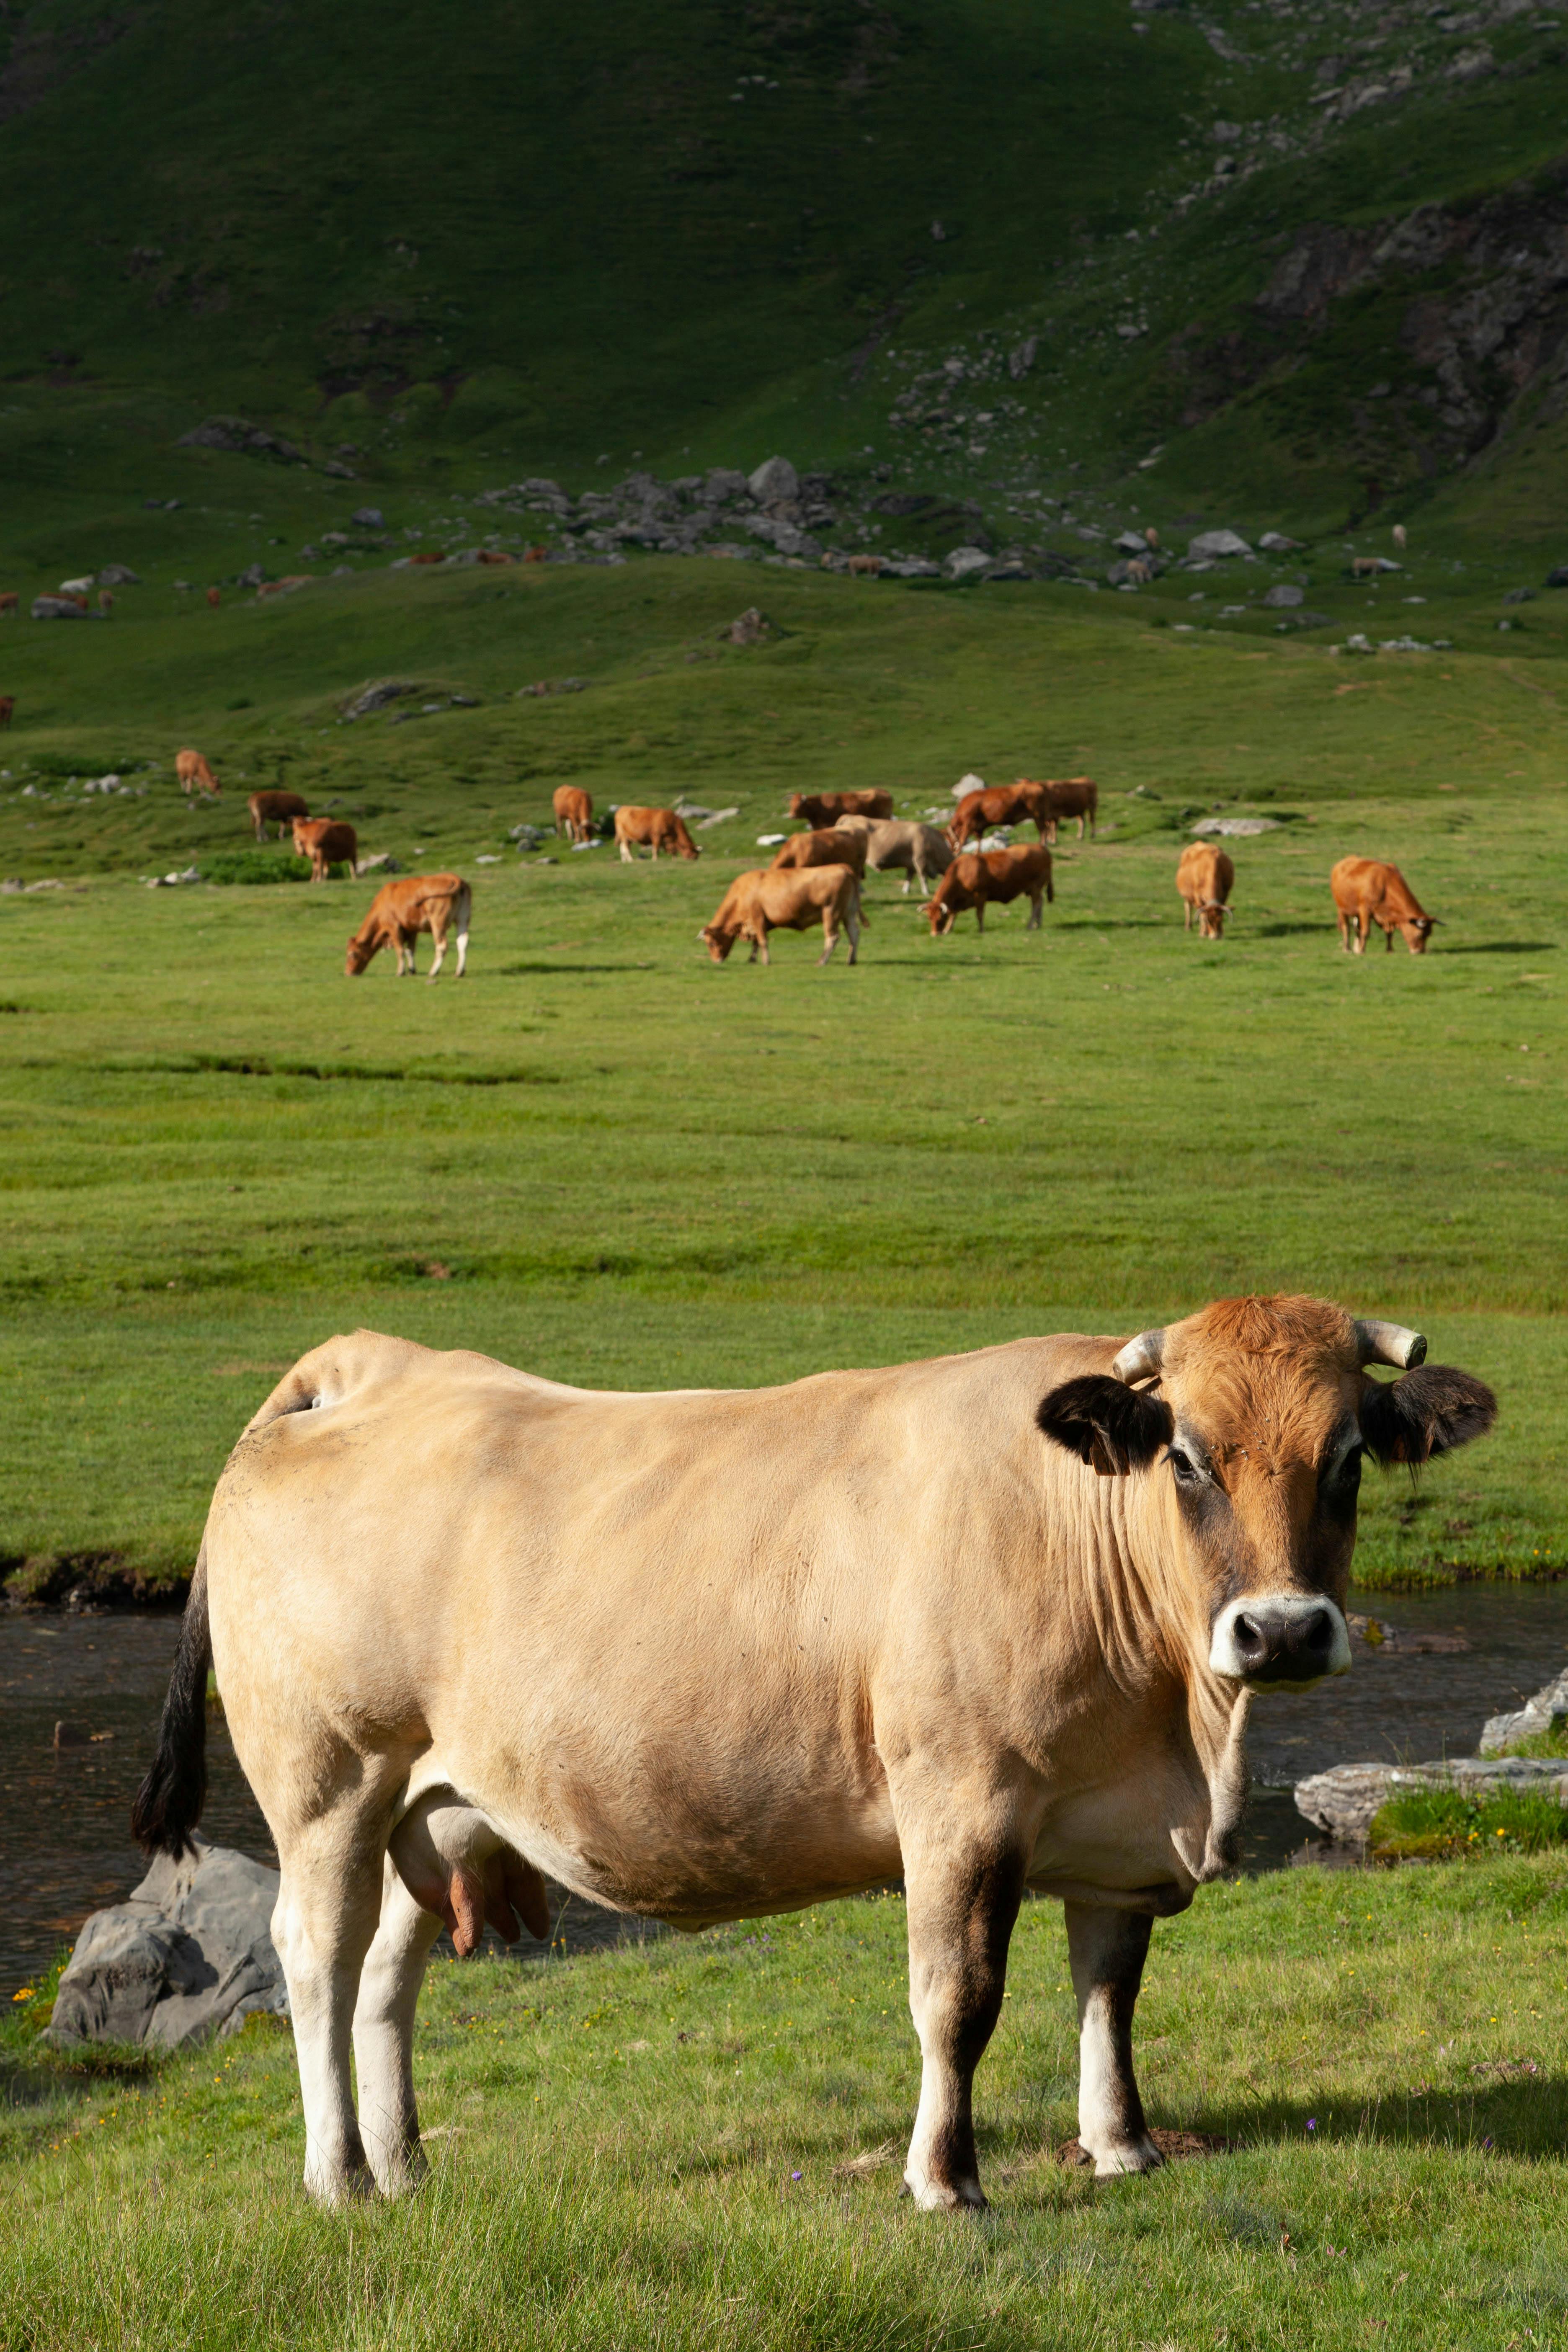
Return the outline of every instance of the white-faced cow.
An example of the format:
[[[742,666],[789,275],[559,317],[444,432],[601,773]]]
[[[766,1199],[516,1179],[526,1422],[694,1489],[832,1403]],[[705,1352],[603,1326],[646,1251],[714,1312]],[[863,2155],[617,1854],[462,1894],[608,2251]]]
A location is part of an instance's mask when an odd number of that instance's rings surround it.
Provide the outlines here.
[[[1133,2077],[1130,2028],[1152,1927],[1227,1866],[1246,1786],[1243,1736],[1253,1693],[1302,1687],[1351,1664],[1344,1614],[1363,1456],[1416,1465],[1487,1430],[1495,1400],[1466,1372],[1426,1365],[1418,1334],[1293,1297],[1231,1299],[1132,1339],[1061,1336],[754,1391],[584,1392],[492,1361],[364,1332],[327,1341],[289,1371],[242,1435],[213,1497],[153,1765],[132,1817],[145,1847],[177,1854],[202,1810],[206,1670],[214,1663],[235,1748],[276,1841],[282,1874],[272,1932],[287,1974],[305,2112],[307,2186],[322,2199],[406,2186],[422,2168],[410,2055],[417,1985],[444,1917],[467,1949],[482,1918],[543,1930],[545,1873],[586,1898],[690,1928],[812,1905],[902,1874],[922,2084],[905,2179],[921,2208],[980,2206],[971,2083],[1000,2011],[1011,1927],[1026,1888],[1062,1899],[1080,2023],[1079,2137],[1100,2174],[1143,2171],[1159,2162]],[[1367,1365],[1418,1366],[1380,1383]]]

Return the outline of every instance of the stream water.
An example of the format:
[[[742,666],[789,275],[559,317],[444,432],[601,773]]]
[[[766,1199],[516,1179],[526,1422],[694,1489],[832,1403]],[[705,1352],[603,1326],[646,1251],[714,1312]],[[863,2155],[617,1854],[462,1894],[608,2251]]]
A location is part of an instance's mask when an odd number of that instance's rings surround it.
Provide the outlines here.
[[[179,1627],[173,1614],[0,1615],[0,1998],[34,1977],[75,1934],[89,1911],[123,1899],[142,1872],[127,1828],[128,1806],[151,1754]],[[1485,1717],[1518,1702],[1568,1663],[1568,1582],[1543,1586],[1477,1584],[1435,1596],[1363,1597],[1352,1604],[1397,1630],[1395,1642],[1373,1649],[1357,1641],[1352,1673],[1302,1697],[1258,1703],[1248,1744],[1256,1785],[1244,1841],[1244,1865],[1252,1871],[1283,1866],[1310,1845],[1310,1834],[1289,1793],[1295,1780],[1340,1761],[1421,1759],[1474,1751]],[[268,1832],[217,1715],[209,1717],[209,1794],[202,1825],[210,1838],[276,1864]],[[54,1748],[54,1726],[61,1718],[108,1737],[80,1748]],[[1468,1646],[1424,1652],[1405,1644],[1431,1634],[1462,1637]]]

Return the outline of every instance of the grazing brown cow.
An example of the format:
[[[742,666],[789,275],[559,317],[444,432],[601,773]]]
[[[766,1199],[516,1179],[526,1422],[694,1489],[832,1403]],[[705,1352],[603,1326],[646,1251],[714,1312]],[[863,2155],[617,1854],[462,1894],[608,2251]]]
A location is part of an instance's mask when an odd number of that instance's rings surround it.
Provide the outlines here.
[[[585,790],[563,784],[552,795],[557,836],[564,835],[575,842],[586,842],[592,835],[593,798]]]
[[[176,776],[183,792],[188,796],[194,792],[203,792],[215,798],[220,796],[220,788],[204,756],[195,750],[187,748],[177,752],[175,762]]]
[[[376,895],[362,926],[348,940],[345,975],[360,976],[383,946],[395,947],[397,976],[416,977],[416,949],[418,933],[429,931],[436,950],[428,980],[436,982],[444,961],[448,931],[456,929],[458,979],[465,975],[471,902],[471,887],[455,873],[441,873],[411,877],[385,884]]]
[[[647,846],[656,863],[660,851],[694,861],[701,853],[690,837],[683,819],[671,810],[623,805],[615,812],[615,835],[622,862],[636,862],[636,848]]]
[[[959,803],[947,834],[950,845],[957,851],[994,826],[1034,821],[1042,842],[1054,823],[1046,786],[1022,780],[1014,786],[984,789],[969,793]]]
[[[267,824],[277,823],[277,838],[283,839],[295,817],[309,818],[310,813],[305,800],[298,793],[279,789],[258,790],[248,796],[247,805],[257,842],[265,841]]]
[[[524,551],[521,559],[524,564],[541,564],[546,562],[548,557],[548,549],[541,545],[529,545]]]
[[[1224,920],[1236,873],[1230,856],[1208,843],[1195,842],[1184,847],[1178,863],[1175,886],[1184,903],[1184,930],[1189,929],[1194,912],[1199,916],[1201,939],[1217,940],[1223,937]]]
[[[478,562],[483,565],[499,565],[505,566],[513,564],[516,560],[512,553],[507,551],[490,550],[481,550],[479,553]]]
[[[100,589],[98,593],[98,603],[100,611],[103,617],[108,617],[115,604],[115,598],[108,589]]]
[[[831,829],[808,831],[790,836],[778,849],[772,863],[772,870],[803,869],[841,864],[850,865],[861,880],[864,877],[868,845],[865,834]]]
[[[947,870],[954,855],[943,832],[931,824],[912,821],[881,820],[849,815],[839,820],[838,833],[862,832],[867,839],[866,870],[904,872],[903,896],[908,897],[912,878],[920,880],[922,895],[928,895],[934,878]]]
[[[217,608],[221,603],[221,592],[216,586],[210,586],[205,592],[205,601],[209,608]]]
[[[1413,954],[1423,954],[1437,919],[1426,916],[1396,866],[1363,857],[1348,856],[1336,863],[1329,878],[1336,907],[1342,947],[1352,952],[1352,928],[1355,930],[1353,953],[1363,954],[1373,920],[1384,929],[1386,949],[1391,952],[1394,930],[1398,929]]]
[[[893,813],[892,795],[884,789],[812,794],[791,793],[789,804],[789,816],[814,828],[831,828],[842,815],[854,814],[875,818],[890,818]]]
[[[1010,1937],[1025,1891],[1061,1901],[1079,2033],[1079,2142],[1101,2178],[1159,2167],[1136,2084],[1131,2028],[1152,1931],[1231,1869],[1246,1793],[1247,1711],[1352,1668],[1345,1611],[1363,1458],[1415,1465],[1483,1435],[1497,1409],[1482,1382],[1426,1358],[1420,1334],[1305,1297],[1247,1297],[1128,1338],[1065,1335],[752,1391],[621,1393],[567,1388],[468,1350],[439,1351],[367,1331],[329,1340],[289,1370],[237,1442],[211,1501],[153,1760],[132,1815],[145,1850],[181,1856],[204,1808],[210,1666],[237,1755],[277,1843],[282,1882],[274,1916],[300,2075],[306,2188],[328,2204],[411,2189],[425,2169],[411,2054],[421,1979],[445,1916],[470,1948],[482,1915],[547,1934],[542,1871],[583,1898],[692,1929],[824,1903],[900,1876],[923,2081],[905,2177],[917,2210],[983,2207],[972,2114],[976,2068],[1004,2010]],[[1023,2047],[1052,1990],[1037,1914],[1009,2039]],[[1238,2017],[1261,2098],[1284,2094],[1285,2054]],[[1205,2014],[1161,2016],[1198,2069]],[[882,2081],[853,2126],[887,2128]]]
[[[1031,900],[1031,916],[1025,929],[1034,930],[1042,928],[1042,900],[1055,902],[1051,856],[1044,845],[1022,845],[984,853],[967,853],[957,857],[925,906],[933,938],[952,931],[957,914],[972,908],[976,914],[976,929],[983,932],[986,905],[1005,903],[1024,895]]]
[[[1084,839],[1086,818],[1090,837],[1096,834],[1098,805],[1098,786],[1092,779],[1086,777],[1046,780],[1043,785],[1050,807],[1050,817],[1046,838],[1054,846],[1057,837],[1057,826],[1060,821],[1074,818],[1078,820],[1078,839]]]
[[[338,863],[348,863],[352,873],[357,875],[357,835],[353,825],[340,821],[295,817],[291,823],[295,854],[310,858],[312,882],[326,882],[330,866]]]
[[[825,965],[835,951],[841,928],[849,936],[848,963],[857,962],[859,931],[867,919],[860,907],[858,880],[851,866],[840,865],[797,871],[755,870],[736,877],[712,919],[699,934],[715,963],[723,961],[739,938],[751,940],[751,961],[770,964],[768,936],[773,929],[809,929],[820,914],[826,945],[817,963]]]
[[[415,553],[409,560],[414,566],[437,565],[445,562],[447,559],[444,551],[428,551]]]
[[[2,592],[0,595],[0,614],[9,614],[14,617],[17,616],[19,612],[19,592]]]
[[[0,727],[7,728],[11,725],[15,708],[15,697],[7,695],[0,698]]]

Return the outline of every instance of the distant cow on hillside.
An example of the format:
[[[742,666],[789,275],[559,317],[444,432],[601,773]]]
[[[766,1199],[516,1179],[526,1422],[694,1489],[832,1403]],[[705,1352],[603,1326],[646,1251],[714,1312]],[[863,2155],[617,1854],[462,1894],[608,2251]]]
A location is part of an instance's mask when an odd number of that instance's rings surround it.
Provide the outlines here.
[[[215,798],[220,796],[220,787],[205,757],[196,751],[187,748],[178,751],[175,761],[176,776],[183,792],[188,796],[196,792],[205,793]]]
[[[882,789],[809,794],[791,793],[788,813],[793,820],[805,823],[814,829],[832,827],[840,816],[851,814],[878,818],[891,818],[894,810],[890,793]]]
[[[840,865],[799,871],[753,870],[734,878],[713,919],[699,934],[715,963],[723,961],[739,938],[751,940],[751,961],[770,964],[768,936],[773,929],[809,929],[820,914],[825,943],[818,965],[826,964],[835,951],[841,929],[849,936],[848,963],[857,962],[860,927],[866,919],[860,906],[858,880],[850,866]]]
[[[959,912],[973,908],[977,930],[984,931],[986,905],[1002,904],[1026,895],[1031,901],[1031,913],[1026,929],[1035,930],[1042,928],[1042,899],[1055,902],[1051,856],[1045,845],[1019,845],[996,851],[963,854],[956,858],[924,908],[934,938],[950,933]]]
[[[694,861],[701,853],[691,839],[683,819],[671,810],[624,805],[615,812],[615,834],[622,862],[637,862],[636,850],[647,845],[656,863],[661,848],[665,854]]]
[[[1394,932],[1398,929],[1414,955],[1426,952],[1431,930],[1438,919],[1426,915],[1397,866],[1363,857],[1349,856],[1337,862],[1330,876],[1342,949],[1363,954],[1373,921],[1384,930],[1385,948],[1392,952]]]
[[[552,796],[552,807],[557,835],[566,835],[575,843],[588,841],[591,836],[594,803],[591,794],[583,789],[563,785],[556,789]]]
[[[8,614],[13,617],[17,617],[19,614],[19,592],[2,592],[0,595],[0,614]]]
[[[863,877],[868,850],[866,834],[835,829],[816,829],[789,836],[775,853],[771,870],[805,869],[840,864],[850,866],[859,878]]]
[[[267,824],[277,823],[277,838],[284,838],[294,817],[310,818],[310,812],[305,800],[298,793],[279,789],[258,790],[248,796],[247,806],[258,843],[265,841]]]
[[[1227,854],[1209,843],[1194,842],[1184,847],[1178,863],[1175,886],[1184,903],[1184,930],[1189,930],[1194,914],[1198,914],[1201,939],[1217,940],[1223,938],[1224,921],[1236,875],[1233,861]]]
[[[354,826],[340,821],[295,817],[291,824],[295,853],[311,860],[311,882],[326,882],[331,865],[346,862],[352,874],[358,874],[357,835]]]
[[[395,951],[397,976],[416,977],[416,950],[417,935],[428,931],[436,951],[428,978],[433,982],[438,976],[446,952],[448,931],[456,930],[458,979],[465,975],[471,904],[471,887],[455,873],[410,877],[385,884],[377,893],[362,926],[348,940],[345,975],[360,976],[381,948],[391,944]]]

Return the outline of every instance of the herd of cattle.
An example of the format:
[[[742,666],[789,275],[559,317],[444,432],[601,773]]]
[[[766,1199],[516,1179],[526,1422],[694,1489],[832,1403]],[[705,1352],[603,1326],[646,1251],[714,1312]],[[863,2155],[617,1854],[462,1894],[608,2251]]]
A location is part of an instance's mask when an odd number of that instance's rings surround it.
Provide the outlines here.
[[[947,826],[894,818],[891,794],[882,789],[790,795],[790,815],[807,828],[781,841],[770,866],[737,876],[699,939],[717,963],[745,940],[752,961],[768,964],[771,932],[822,928],[824,965],[845,936],[853,965],[866,916],[860,894],[868,872],[902,873],[904,896],[917,881],[932,938],[949,935],[959,915],[972,911],[983,934],[987,908],[1028,899],[1027,930],[1041,929],[1043,906],[1055,900],[1051,851],[1061,823],[1076,821],[1079,841],[1097,833],[1098,790],[1093,779],[1080,777],[972,790],[961,797]],[[449,934],[457,936],[457,976],[465,973],[472,889],[456,873],[413,876],[384,886],[348,946],[345,971],[359,976],[384,945],[394,948],[397,975],[414,977],[416,937],[428,931],[436,950],[429,979],[439,976]],[[1363,954],[1375,923],[1391,950],[1396,930],[1415,954],[1424,953],[1436,919],[1425,913],[1397,866],[1354,856],[1338,861],[1330,877],[1342,947]],[[358,835],[347,821],[312,817],[303,797],[288,790],[262,788],[247,797],[255,839],[264,842],[269,824],[310,862],[312,881],[324,881],[335,863],[359,873]],[[1236,878],[1233,858],[1209,841],[1184,846],[1175,874],[1186,929],[1196,917],[1202,940],[1221,940]],[[695,861],[701,853],[679,811],[623,803],[613,812],[613,835],[622,862],[635,863],[640,850]],[[583,845],[594,838],[594,798],[581,787],[561,786],[552,801],[558,835]],[[182,791],[218,798],[222,790],[203,755],[185,748],[175,758]],[[996,828],[1033,823],[1038,841],[985,848],[983,843]]]

